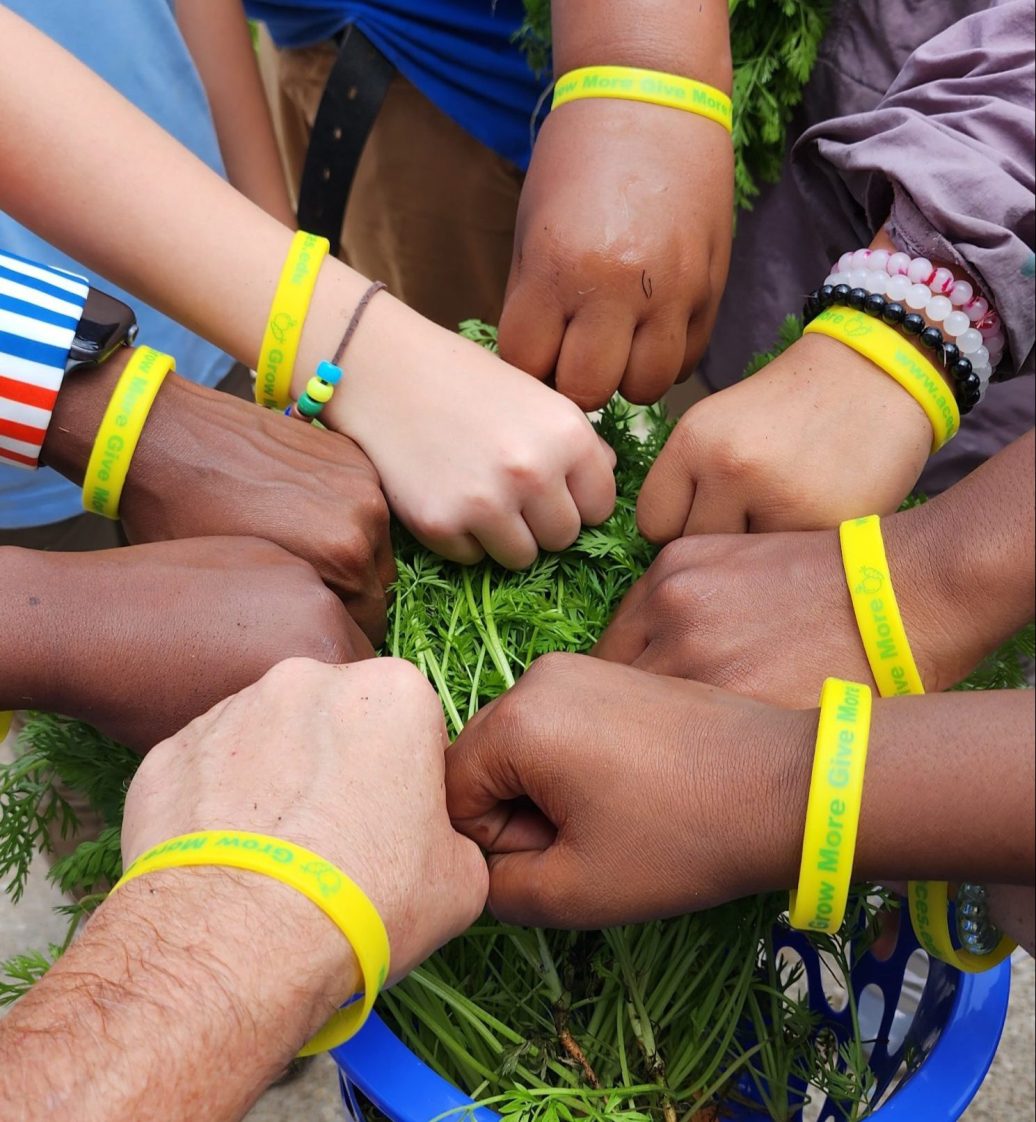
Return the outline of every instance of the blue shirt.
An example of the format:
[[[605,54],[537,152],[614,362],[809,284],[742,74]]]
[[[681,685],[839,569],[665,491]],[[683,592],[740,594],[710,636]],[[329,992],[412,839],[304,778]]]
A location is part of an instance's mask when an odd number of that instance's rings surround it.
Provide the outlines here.
[[[525,170],[531,157],[531,131],[540,98],[550,81],[550,75],[535,76],[512,39],[525,18],[522,0],[246,0],[248,15],[265,23],[278,47],[302,47],[328,39],[348,24],[355,24],[417,89],[479,141]]]
[[[108,0],[3,0],[6,5],[69,50],[221,175],[224,171],[209,106],[198,75],[174,19],[171,0],[136,0],[113,3]],[[128,303],[136,311],[141,327],[140,340],[176,357],[178,370],[197,383],[214,386],[230,369],[231,360],[216,348],[65,256],[0,211],[0,249],[43,263],[62,267],[87,276],[94,285]],[[68,518],[83,512],[80,490],[46,467],[31,473],[0,463],[0,530],[39,526]],[[61,183],[40,185],[42,191],[57,194]]]

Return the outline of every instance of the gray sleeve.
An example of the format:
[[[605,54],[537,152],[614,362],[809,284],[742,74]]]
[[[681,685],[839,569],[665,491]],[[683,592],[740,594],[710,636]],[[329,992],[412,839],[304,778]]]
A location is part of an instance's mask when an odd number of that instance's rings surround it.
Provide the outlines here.
[[[1034,244],[1036,237],[1034,206],[1034,75],[1034,0],[1006,0],[962,19],[914,51],[875,109],[823,122],[807,130],[796,144],[793,167],[801,189],[818,216],[833,212],[843,226],[847,218],[860,234],[876,232],[887,219],[892,238],[908,253],[957,263],[973,275],[1001,314],[1008,343],[1002,373],[1032,372],[1034,364]]]

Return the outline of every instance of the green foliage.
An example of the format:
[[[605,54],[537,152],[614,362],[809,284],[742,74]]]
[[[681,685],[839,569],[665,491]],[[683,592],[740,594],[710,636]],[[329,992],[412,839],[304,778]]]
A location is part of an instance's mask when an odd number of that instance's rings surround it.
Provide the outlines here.
[[[20,741],[23,750],[15,761],[0,771],[0,882],[16,902],[21,896],[34,853],[49,848],[49,834],[69,837],[78,825],[75,813],[57,790],[57,782],[83,794],[109,827],[119,827],[125,793],[140,758],[83,723],[48,714],[34,714]],[[102,852],[94,848],[71,856],[54,869],[64,890],[76,887],[88,889],[117,872],[117,834]]]
[[[783,163],[787,128],[814,65],[827,23],[830,0],[730,0],[732,53],[734,66],[733,98],[734,102],[735,194],[738,207],[749,208],[761,182],[776,182]]]
[[[734,102],[735,198],[737,207],[749,209],[763,182],[776,182],[783,162],[787,127],[812,70],[827,23],[831,0],[729,0],[731,46],[734,68],[733,98]],[[536,75],[545,73],[550,65],[550,0],[525,0],[526,19],[515,38]]]

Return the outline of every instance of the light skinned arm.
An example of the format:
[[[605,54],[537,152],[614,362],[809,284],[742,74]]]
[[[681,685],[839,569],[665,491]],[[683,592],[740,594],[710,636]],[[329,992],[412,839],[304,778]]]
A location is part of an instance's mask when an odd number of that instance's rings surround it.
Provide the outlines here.
[[[11,57],[0,73],[0,104],[5,110],[0,159],[11,172],[0,179],[0,206],[73,256],[255,368],[270,306],[293,234],[233,189],[65,51],[7,10],[0,8],[0,32]],[[393,510],[427,545],[458,561],[475,561],[485,552],[519,568],[533,561],[538,546],[560,550],[575,540],[581,524],[603,522],[614,506],[613,456],[574,405],[478,347],[428,322],[385,293],[378,293],[350,345],[346,378],[322,416],[330,427],[353,438],[373,461]],[[369,281],[340,262],[325,261],[300,341],[294,388],[297,395],[319,362],[332,356]]]
[[[208,97],[223,160],[231,185],[277,220],[292,228],[296,225],[268,105],[260,77],[242,0],[175,0],[176,20],[197,68]]]
[[[102,905],[64,957],[0,1023],[0,1117],[36,1122],[72,1117],[88,1122],[227,1122],[238,1119],[330,1014],[360,983],[349,942],[311,901],[257,873],[192,867],[143,875]],[[275,667],[262,680],[202,716],[146,756],[129,787],[122,833],[123,866],[158,843],[184,833],[221,827],[270,834],[313,850],[359,884],[383,918],[391,949],[390,981],[399,978],[478,917],[484,902],[488,874],[478,849],[451,829],[442,792],[446,730],[435,693],[414,666],[388,658],[337,668],[294,658]]]
[[[307,899],[269,879],[226,870],[198,868],[157,873],[128,885],[100,908],[70,950],[0,1023],[0,1106],[25,1122],[74,1117],[85,1122],[187,1122],[202,1118],[220,1122],[241,1118],[333,1008],[358,988],[359,976],[347,942]]]
[[[873,684],[849,596],[837,530],[779,534],[692,536],[668,544],[626,597],[593,653],[656,673],[699,680],[781,705],[813,705],[824,678],[831,674]],[[1034,616],[1034,525],[1036,521],[1036,436],[1031,430],[935,500],[882,519],[882,534],[897,600],[925,690],[938,692],[956,684]]]
[[[817,710],[779,710],[717,689],[570,654],[539,659],[514,688],[472,720],[446,756],[449,811],[457,827],[489,852],[491,910],[502,920],[531,925],[592,928],[680,914],[758,892],[793,888],[797,880],[817,723]],[[875,702],[853,879],[877,881],[928,879],[1032,886],[1034,875],[1034,721],[1029,690],[908,697]]]
[[[603,97],[574,101],[550,113],[537,138],[518,213],[514,254],[500,329],[501,355],[539,378],[554,377],[556,387],[584,408],[599,408],[617,389],[633,402],[652,403],[697,364],[711,330],[729,266],[733,204],[733,154],[729,136],[722,126],[684,110]],[[558,0],[552,5],[554,77],[588,65],[621,65],[660,71],[702,81],[729,94],[733,83],[727,0],[660,0],[638,5],[635,20],[622,0]]]

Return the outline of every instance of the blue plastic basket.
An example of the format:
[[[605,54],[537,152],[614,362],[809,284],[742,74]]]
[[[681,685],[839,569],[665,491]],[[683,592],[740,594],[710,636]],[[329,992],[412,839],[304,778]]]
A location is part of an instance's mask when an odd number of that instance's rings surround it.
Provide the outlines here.
[[[902,1001],[908,960],[919,948],[909,924],[901,924],[895,950],[885,961],[865,954],[854,968],[852,982],[858,1001],[868,987],[877,987],[883,1000],[879,1017],[874,1016],[865,1035],[875,1040],[869,1063],[877,1078],[876,1101],[893,1088],[887,1099],[869,1116],[877,1122],[957,1122],[984,1079],[998,1045],[1006,1015],[1010,984],[1010,960],[982,975],[964,975],[938,961],[931,960],[923,991],[906,1033],[893,1033],[893,1021]],[[332,1053],[340,1068],[344,1105],[357,1120],[364,1117],[353,1092],[355,1088],[394,1122],[425,1122],[454,1109],[458,1121],[499,1122],[499,1116],[490,1109],[460,1110],[473,1105],[472,1100],[432,1071],[407,1048],[376,1015],[356,1038]],[[803,960],[811,1007],[822,1013],[839,1039],[849,1038],[849,1012],[834,1012],[824,994],[819,957],[805,939],[793,932],[780,931],[774,943],[797,952]],[[739,1106],[723,1116],[731,1122],[760,1122],[760,1114]],[[837,1122],[839,1116],[833,1108],[824,1107],[820,1122]],[[904,1079],[900,1073],[909,1049],[911,1072]]]

